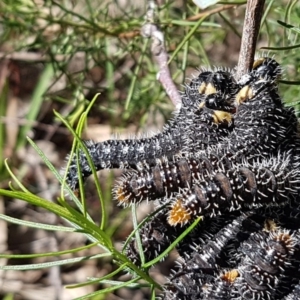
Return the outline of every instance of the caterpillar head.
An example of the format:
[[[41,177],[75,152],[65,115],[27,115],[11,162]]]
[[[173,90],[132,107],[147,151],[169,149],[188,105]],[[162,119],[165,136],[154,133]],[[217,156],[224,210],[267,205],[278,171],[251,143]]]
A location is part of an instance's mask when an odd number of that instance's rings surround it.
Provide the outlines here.
[[[265,88],[270,88],[271,90],[275,88],[277,82],[281,76],[282,72],[282,68],[274,59],[267,57],[262,57],[254,61],[253,66],[251,71],[243,76],[238,82],[239,87],[240,85],[240,90],[237,94],[236,99],[236,104],[240,105],[239,104],[253,98]]]
[[[251,81],[240,89],[236,96],[235,101],[236,106],[238,106],[245,102],[248,102],[254,100],[259,100],[264,94],[269,95],[273,98],[276,103],[278,100],[276,89],[276,85],[274,85],[274,83],[269,81],[265,78],[259,78],[256,80]]]
[[[274,82],[278,81],[282,73],[282,69],[278,62],[275,60],[271,58],[267,57],[262,57],[254,61],[252,71],[250,72],[252,76],[258,80],[262,80],[261,79],[265,80],[269,82]]]
[[[230,112],[234,111],[233,99],[238,89],[238,87],[232,74],[229,72],[221,70],[215,71],[204,71],[199,74],[198,77],[194,78],[189,85],[186,90],[186,94],[192,101],[200,103],[200,108],[204,106],[208,108]]]
[[[267,57],[261,57],[254,61],[252,68],[249,72],[241,77],[237,83],[240,87],[241,88],[247,85],[251,85],[251,83],[256,82],[262,80],[269,83],[276,83],[280,78],[283,71],[281,67],[277,61],[271,58]]]

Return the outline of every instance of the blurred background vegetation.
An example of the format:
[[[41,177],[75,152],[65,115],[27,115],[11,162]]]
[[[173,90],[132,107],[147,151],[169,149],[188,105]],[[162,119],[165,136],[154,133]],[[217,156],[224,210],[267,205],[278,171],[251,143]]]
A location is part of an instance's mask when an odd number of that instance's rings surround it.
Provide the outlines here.
[[[8,157],[12,169],[30,191],[54,202],[60,191],[60,185],[35,152],[27,143],[26,136],[30,136],[43,151],[57,169],[63,168],[66,154],[70,151],[73,137],[52,111],[57,110],[72,126],[76,126],[79,117],[96,93],[100,93],[87,119],[87,126],[83,134],[84,138],[100,141],[107,140],[113,132],[126,136],[160,130],[174,109],[165,92],[156,79],[157,67],[152,59],[149,40],[140,36],[140,30],[145,21],[146,1],[112,0],[45,1],[39,0],[1,0],[0,6],[0,188],[6,188],[10,179],[3,160]],[[157,0],[160,27],[165,35],[166,47],[170,57],[170,69],[179,90],[183,90],[183,84],[202,67],[223,67],[234,68],[238,59],[246,1],[221,1],[205,10],[206,14],[191,1],[173,0]],[[298,0],[267,0],[257,46],[257,54],[274,55],[285,71],[280,87],[283,100],[300,112],[300,27],[300,5]],[[44,270],[20,272],[14,271],[0,273],[0,296],[10,299],[41,299],[47,294],[49,299],[71,299],[80,294],[84,295],[100,287],[84,287],[73,292],[59,289],[62,285],[85,281],[88,276],[102,276],[114,268],[109,260],[65,267],[54,271]],[[65,234],[50,235],[41,231],[0,222],[0,252],[23,253],[39,253],[73,248],[86,242],[84,237],[74,239]],[[100,172],[100,180],[110,215],[107,227],[116,244],[121,243],[132,230],[132,224],[123,210],[115,207],[115,203],[110,204],[110,191],[115,176],[121,173]],[[1,198],[0,213],[18,218],[45,221],[45,213],[18,201],[5,201]],[[123,289],[112,294],[92,299],[147,299],[147,290],[130,291]],[[99,205],[93,186],[86,189],[88,208],[94,218],[99,218]],[[168,266],[168,262],[153,271],[158,281],[163,282]],[[61,222],[51,215],[46,214],[47,219],[54,224]],[[141,216],[148,214],[151,208],[142,206]],[[15,262],[4,260],[1,265]]]

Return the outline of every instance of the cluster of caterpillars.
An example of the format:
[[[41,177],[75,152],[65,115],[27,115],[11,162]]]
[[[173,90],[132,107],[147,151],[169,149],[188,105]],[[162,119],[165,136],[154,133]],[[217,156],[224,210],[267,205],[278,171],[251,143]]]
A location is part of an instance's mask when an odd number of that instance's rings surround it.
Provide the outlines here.
[[[280,209],[278,207],[272,211],[267,212],[261,209],[244,213],[233,213],[208,220],[180,245],[178,246],[178,250],[181,255],[177,268],[169,279],[169,283],[165,287],[165,295],[161,298],[166,300],[177,299],[185,300],[197,299],[264,299],[268,300],[283,299],[299,299],[299,282],[300,276],[299,271],[299,261],[300,257],[299,244],[300,234],[295,225],[297,218],[292,216],[287,217],[280,214]],[[281,226],[276,225],[280,220]],[[186,247],[188,241],[190,248]]]
[[[277,83],[282,71],[275,59],[264,57],[255,61],[252,69],[237,82],[231,73],[223,70],[203,71],[186,86],[182,96],[182,107],[161,133],[149,138],[125,140],[111,140],[99,143],[86,142],[86,147],[97,171],[106,168],[122,168],[127,169],[113,191],[114,197],[121,205],[128,205],[155,200],[165,207],[140,229],[140,233],[146,260],[151,260],[164,250],[185,230],[187,225],[197,217],[204,217],[199,226],[178,245],[177,249],[181,257],[181,263],[165,287],[163,299],[218,299],[222,300],[233,299],[300,299],[300,276],[295,270],[299,268],[300,250],[300,219],[294,212],[299,209],[300,172],[299,165],[299,141],[298,122],[293,109],[285,106],[279,95]],[[73,190],[77,188],[79,175],[83,180],[92,173],[84,152],[80,151],[78,157],[74,156],[67,174],[67,182]],[[135,240],[128,245],[127,254],[137,264],[141,264]]]

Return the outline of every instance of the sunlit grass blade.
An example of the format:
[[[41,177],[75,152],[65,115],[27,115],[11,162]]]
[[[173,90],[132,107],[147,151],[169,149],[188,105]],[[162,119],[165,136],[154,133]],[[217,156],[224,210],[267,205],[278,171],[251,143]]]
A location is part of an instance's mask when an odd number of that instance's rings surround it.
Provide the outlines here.
[[[41,223],[23,220],[5,215],[4,214],[0,214],[0,219],[7,221],[13,224],[23,225],[24,226],[32,228],[37,228],[51,231],[70,232],[74,232],[77,230],[74,228],[62,226],[59,226],[48,224]]]
[[[27,138],[29,142],[31,145],[35,150],[52,173],[58,180],[62,185],[63,179],[61,175],[52,164],[40,148],[29,138]],[[68,190],[69,195],[80,210],[83,211],[81,203],[70,188],[68,187],[66,187],[67,192]],[[91,222],[92,220],[92,218],[90,216],[86,216],[88,217]]]
[[[8,266],[10,265],[4,266],[0,266],[0,270],[19,270],[17,271],[26,270],[35,270],[39,269],[48,268],[56,266],[60,266],[70,264],[72,264],[88,260],[101,258],[106,257],[111,255],[108,253],[102,253],[104,254],[99,254],[91,256],[86,256],[61,260],[55,260],[57,261],[43,263],[33,264],[14,265]]]
[[[92,297],[109,293],[119,289],[123,287],[133,288],[137,288],[138,284],[132,285],[133,284],[141,278],[134,278],[126,282],[107,281],[102,283],[112,284],[114,285],[108,288],[105,288],[101,290],[88,294],[82,297],[75,298],[74,300],[85,300]]]
[[[125,103],[125,110],[128,110],[128,108],[134,92],[137,80],[138,80],[138,76],[144,57],[146,51],[149,43],[149,39],[144,39],[144,42],[142,48],[141,54],[138,60],[136,68],[135,68],[129,88]]]
[[[118,268],[112,272],[100,278],[94,278],[89,280],[89,281],[78,284],[73,285],[69,285],[65,288],[75,288],[89,285],[94,284],[98,284],[115,276],[119,273],[125,270],[127,266],[127,263],[126,263],[124,264],[123,264]]]
[[[138,250],[140,257],[142,266],[145,262],[145,257],[143,248],[140,235],[138,229],[137,231],[138,226],[137,221],[136,209],[136,205],[132,205],[132,214],[133,226],[135,233],[135,238],[137,245]]]
[[[233,25],[235,24],[232,24],[231,20],[228,20],[226,16],[224,14],[220,13],[219,14],[219,15],[223,20],[231,29],[240,39],[242,37],[241,33],[235,28],[237,27]]]
[[[266,7],[265,7],[261,21],[261,25],[260,29],[262,29],[262,28],[265,24],[265,22],[270,11],[272,7],[274,0],[270,0],[266,5]]]
[[[168,63],[172,62],[172,61],[178,53],[183,47],[188,40],[191,39],[191,38],[198,28],[203,22],[206,18],[208,16],[205,16],[198,20],[194,26],[183,39],[181,43],[176,47],[175,51],[174,51],[169,59]]]
[[[93,247],[97,245],[99,243],[93,243],[88,245],[76,248],[70,249],[64,251],[52,252],[47,253],[47,252],[42,253],[28,254],[0,254],[0,258],[17,259],[27,259],[31,258],[48,257],[54,257],[63,255],[67,254],[76,253],[80,251],[86,250]],[[110,256],[110,253],[105,253],[105,256]]]
[[[96,225],[92,222],[83,217],[84,216],[74,209],[70,207],[66,208],[59,205],[46,200],[28,192],[27,193],[11,191],[0,189],[0,195],[4,195],[13,199],[19,199],[36,206],[41,207],[57,215],[78,226],[78,229],[80,229],[84,232],[92,236],[101,243],[101,246],[105,249],[113,249],[112,243],[109,237]],[[96,242],[93,239],[92,242]]]
[[[77,154],[77,164],[79,180],[80,194],[84,205],[83,210],[86,214],[84,191],[83,183],[81,175],[80,167],[80,163],[78,160],[79,154],[78,156],[78,151],[82,150],[85,154],[87,158],[89,164],[92,170],[92,173],[95,179],[95,184],[100,203],[101,211],[101,220],[100,227],[102,231],[105,226],[107,218],[107,214],[105,208],[105,204],[103,198],[99,181],[97,179],[97,173],[93,162],[87,149],[85,143],[81,140],[80,136],[84,127],[86,120],[88,114],[95,102],[100,94],[96,94],[90,103],[87,108],[80,117],[76,131],[74,131],[70,124],[59,114],[56,111],[55,114],[68,129],[72,134],[74,138],[74,141],[70,155],[70,158],[66,166],[66,171],[62,182],[62,186],[61,193],[63,197],[65,187],[69,192],[70,188],[66,184],[66,179],[67,171],[70,166],[71,159],[75,151]],[[80,147],[76,146],[79,145]]]
[[[11,177],[20,189],[24,192],[30,194],[30,193],[20,181],[11,170],[8,164],[8,160],[6,159],[4,162],[4,164],[6,168],[6,169]]]
[[[130,233],[123,245],[122,253],[124,252],[128,245],[128,244],[133,237],[136,233],[144,224],[152,219],[156,214],[167,206],[167,204],[160,206],[159,208],[150,214],[140,222],[136,228]]]
[[[195,220],[183,233],[179,235],[169,247],[158,256],[154,259],[148,262],[141,267],[145,268],[148,268],[162,260],[168,253],[177,246],[179,242],[195,228],[202,218],[200,217]]]

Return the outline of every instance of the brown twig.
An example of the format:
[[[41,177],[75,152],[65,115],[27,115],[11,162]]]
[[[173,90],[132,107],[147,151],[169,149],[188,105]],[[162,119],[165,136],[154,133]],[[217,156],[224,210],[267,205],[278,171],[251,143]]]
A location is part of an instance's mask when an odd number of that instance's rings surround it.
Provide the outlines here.
[[[195,15],[188,18],[186,19],[189,21],[196,21],[203,17],[211,15],[222,11],[227,10],[231,8],[233,8],[237,6],[236,4],[232,5],[225,5],[209,10],[207,10],[198,14]]]
[[[253,64],[257,39],[259,31],[265,0],[248,0],[246,8],[242,39],[241,46],[236,74],[236,79],[238,79],[244,74],[248,72]]]
[[[14,52],[10,53],[0,52],[0,59],[10,59],[20,61],[39,62],[49,61],[51,60],[49,56],[42,53],[19,51],[21,52]],[[61,55],[55,55],[55,59],[58,61],[63,61],[67,59],[71,55],[65,55],[59,54]]]
[[[162,32],[159,28],[155,23],[156,17],[156,6],[153,0],[149,0],[148,3],[148,8],[146,16],[146,23],[141,30],[141,34],[145,37],[152,38],[151,51],[158,66],[159,70],[157,75],[157,79],[159,80],[173,104],[178,110],[181,106],[181,98],[177,88],[172,79],[168,65],[168,55],[164,43],[164,36]]]

